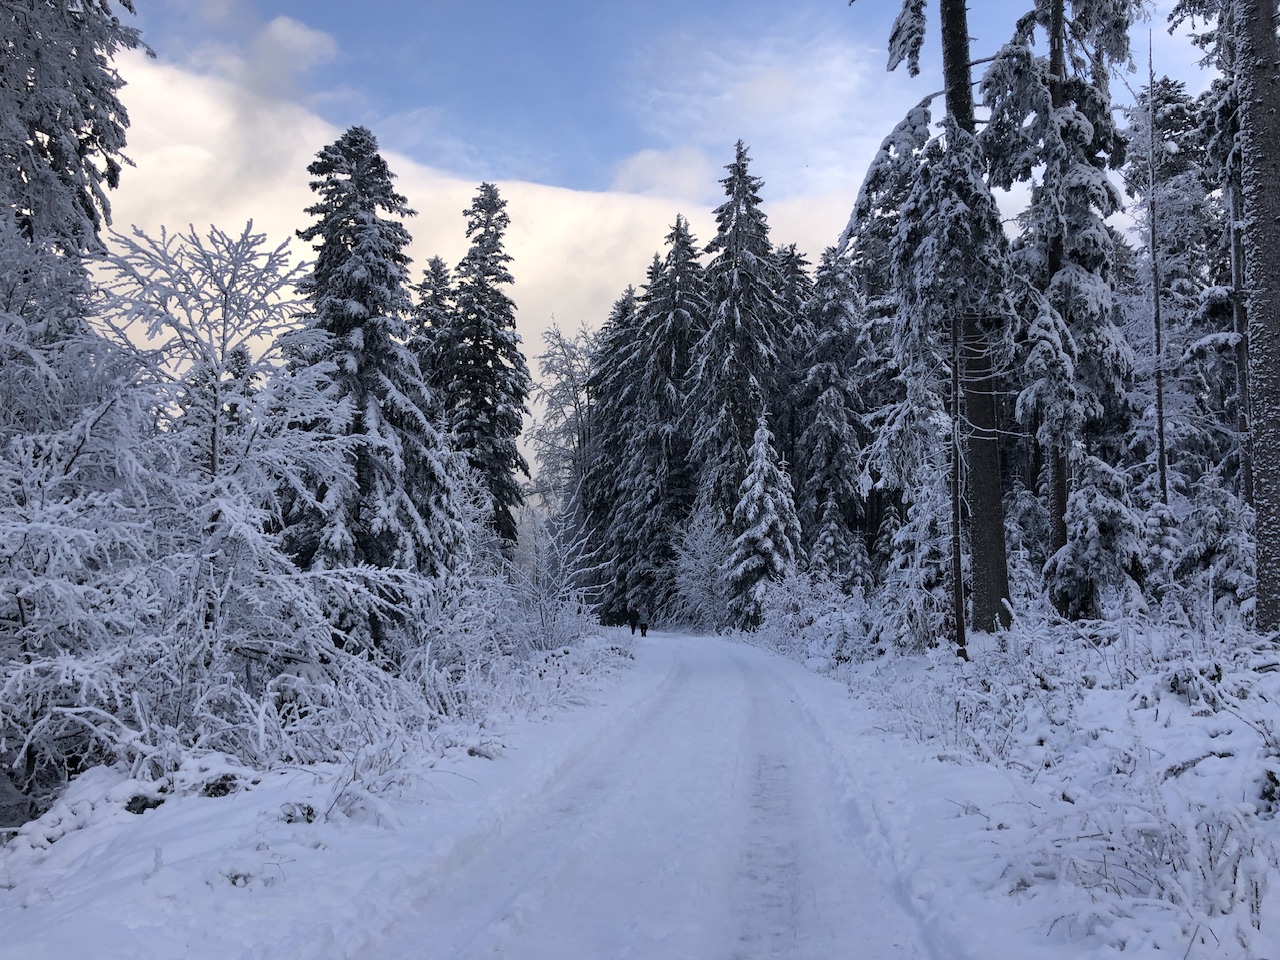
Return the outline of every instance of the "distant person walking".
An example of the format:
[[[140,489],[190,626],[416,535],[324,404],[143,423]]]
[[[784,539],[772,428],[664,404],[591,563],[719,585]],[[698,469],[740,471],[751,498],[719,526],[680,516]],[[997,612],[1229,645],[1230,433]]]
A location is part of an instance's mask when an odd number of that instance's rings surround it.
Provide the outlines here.
[[[629,607],[627,612],[627,616],[631,634],[634,635],[639,622],[639,614],[635,608]]]
[[[638,606],[637,617],[642,637],[646,637],[650,618],[649,611],[647,605],[643,602]]]

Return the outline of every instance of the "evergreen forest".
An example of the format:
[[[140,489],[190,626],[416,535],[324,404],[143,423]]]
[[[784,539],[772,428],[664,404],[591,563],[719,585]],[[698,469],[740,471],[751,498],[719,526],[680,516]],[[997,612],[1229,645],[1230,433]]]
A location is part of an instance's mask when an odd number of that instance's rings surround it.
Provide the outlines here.
[[[514,215],[494,182],[481,183],[457,223],[468,248],[458,263],[409,261],[413,210],[369,129],[355,125],[316,151],[293,244],[244,225],[147,233],[110,226],[110,194],[126,171],[127,118],[113,56],[145,47],[128,0],[6,4],[0,18],[0,544],[0,807],[14,823],[40,816],[84,770],[116,763],[139,779],[163,780],[194,756],[221,755],[254,770],[364,758],[386,767],[420,740],[574,670],[590,644],[643,608],[657,626],[745,637],[825,668],[919,655],[992,662],[968,678],[973,723],[1002,724],[1041,693],[1085,681],[1070,656],[1111,657],[1135,636],[1161,637],[1099,680],[1127,693],[1155,682],[1214,711],[1245,715],[1260,733],[1254,800],[1267,815],[1280,787],[1280,727],[1261,684],[1280,659],[1280,67],[1274,0],[1177,0],[1170,24],[1192,31],[1215,80],[1203,95],[1145,65],[1131,42],[1143,4],[1126,0],[1027,0],[999,50],[971,51],[964,0],[905,0],[887,43],[890,67],[918,73],[923,43],[941,39],[946,89],[925,97],[883,138],[842,231],[825,250],[805,251],[770,230],[767,185],[745,142],[727,145],[713,234],[696,237],[683,210],[608,313],[571,332],[553,328],[534,349],[536,380],[516,329],[513,262],[503,243]]]

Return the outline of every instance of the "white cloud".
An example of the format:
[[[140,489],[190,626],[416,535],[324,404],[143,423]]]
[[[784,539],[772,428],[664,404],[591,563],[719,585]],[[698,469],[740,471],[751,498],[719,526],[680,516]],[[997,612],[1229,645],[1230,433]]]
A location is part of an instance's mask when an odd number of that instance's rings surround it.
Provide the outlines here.
[[[114,225],[124,231],[134,224],[150,232],[194,226],[199,232],[212,223],[234,232],[250,219],[276,243],[310,222],[303,209],[314,202],[305,169],[318,151],[342,132],[295,102],[266,96],[226,76],[212,76],[126,54],[118,63],[127,84],[123,96],[131,116],[128,153],[137,164],[123,173],[121,187],[112,197]],[[585,192],[515,181],[499,183],[512,220],[506,249],[512,254],[519,328],[530,359],[541,350],[540,333],[555,319],[564,328],[599,324],[627,284],[642,282],[645,269],[679,208],[670,200],[619,192]],[[466,250],[464,214],[478,183],[425,167],[399,154],[384,151],[401,191],[419,214],[407,223],[415,239],[410,251],[417,272],[433,254],[455,264]],[[294,240],[299,257],[310,253]]]
[[[765,197],[790,198],[825,193],[859,181],[882,138],[926,91],[924,83],[884,72],[884,50],[818,35],[765,36],[744,40],[725,40],[708,48],[704,36],[670,35],[641,55],[634,66],[633,105],[649,135],[665,147],[681,145],[714,158],[718,180],[720,167],[732,159],[733,144],[740,137],[750,146],[754,172],[766,180]]]
[[[616,191],[704,204],[712,202],[718,191],[718,181],[722,175],[720,168],[703,150],[695,147],[677,147],[669,149],[644,149],[623,160],[616,168],[611,188]]]
[[[274,98],[294,98],[300,94],[299,78],[307,72],[340,58],[340,48],[333,36],[287,16],[278,16],[264,24],[243,7],[241,0],[235,0],[210,9],[200,9],[199,18],[230,39],[205,39],[181,56],[184,64],[197,72],[221,77],[248,91]],[[343,91],[328,91],[323,96],[350,95]]]

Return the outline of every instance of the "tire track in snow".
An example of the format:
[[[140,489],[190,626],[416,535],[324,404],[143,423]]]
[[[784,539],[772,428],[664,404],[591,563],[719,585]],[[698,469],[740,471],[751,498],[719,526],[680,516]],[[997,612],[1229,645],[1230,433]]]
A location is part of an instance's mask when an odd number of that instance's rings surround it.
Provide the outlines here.
[[[796,891],[798,875],[798,855],[792,822],[791,775],[783,756],[772,753],[761,753],[757,758],[746,847],[736,877],[739,895],[735,899],[741,927],[733,960],[769,957],[789,957],[793,955],[796,929]]]
[[[708,750],[698,732],[715,731],[726,719],[712,715],[718,703],[701,695],[708,667],[705,657],[682,656],[665,697],[595,741],[583,757],[494,834],[486,837],[465,861],[452,865],[413,906],[418,914],[400,948],[387,950],[385,955],[401,957],[519,957],[616,956],[617,939],[655,949],[635,956],[708,957],[700,936],[709,930],[698,907],[714,896],[717,853],[708,854],[720,832],[713,804],[685,804],[686,779],[693,775],[722,784],[732,776],[732,758]],[[740,682],[721,663],[718,679]]]
[[[661,696],[651,697],[608,730],[592,736],[553,777],[541,777],[494,830],[467,842],[466,856],[441,860],[439,873],[418,893],[394,940],[370,954],[400,959],[504,957],[531,960],[604,957],[661,960],[829,960],[843,956],[882,960],[943,960],[944,955],[927,944],[927,931],[892,893],[877,839],[849,818],[847,772],[831,755],[831,744],[804,701],[814,687],[799,691],[782,677],[792,665],[757,650],[720,640],[658,636],[652,642],[673,664]]]
[[[796,689],[785,677],[796,666],[758,649],[743,646],[735,648],[757,702],[755,734],[763,763],[775,758],[776,780],[785,786],[787,801],[780,808],[789,832],[792,862],[775,874],[779,901],[790,900],[788,933],[756,944],[754,952],[742,952],[743,959],[785,957],[789,960],[822,960],[846,956],[893,960],[939,960],[924,940],[919,925],[886,888],[884,865],[870,854],[866,834],[851,830],[845,815],[845,785],[834,766],[830,741],[813,725],[807,692]]]
[[[876,797],[860,785],[850,746],[872,732],[853,724],[840,730],[842,738],[834,738],[803,692],[783,672],[778,678],[798,708],[797,713],[804,728],[803,740],[817,747],[827,771],[827,781],[832,787],[833,810],[832,823],[838,826],[844,842],[862,848],[870,870],[887,881],[886,885],[897,907],[916,930],[915,940],[922,952],[923,960],[970,960],[967,954],[951,943],[945,932],[938,930],[909,892],[910,872],[901,855],[895,848],[879,804],[892,801],[892,797]],[[806,672],[803,676],[806,685],[829,682]],[[896,785],[905,793],[905,785],[899,781]],[[853,712],[846,703],[845,714]]]

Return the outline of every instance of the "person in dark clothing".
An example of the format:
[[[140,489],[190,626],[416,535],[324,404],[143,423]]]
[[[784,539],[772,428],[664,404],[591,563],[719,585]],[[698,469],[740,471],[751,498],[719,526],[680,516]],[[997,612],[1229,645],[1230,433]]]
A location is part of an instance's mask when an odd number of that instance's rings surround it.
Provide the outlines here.
[[[637,610],[634,608],[628,608],[627,617],[632,636],[636,633],[636,629],[639,623],[639,616]]]

